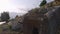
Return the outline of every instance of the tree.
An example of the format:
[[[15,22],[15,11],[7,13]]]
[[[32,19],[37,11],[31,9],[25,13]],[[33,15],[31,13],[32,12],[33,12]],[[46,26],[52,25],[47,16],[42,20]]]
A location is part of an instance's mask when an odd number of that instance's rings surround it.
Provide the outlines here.
[[[8,22],[9,18],[10,18],[9,13],[10,12],[4,12],[2,13],[1,14],[1,20],[4,21]]]
[[[39,6],[42,6],[46,4],[48,2],[45,0],[43,0]]]

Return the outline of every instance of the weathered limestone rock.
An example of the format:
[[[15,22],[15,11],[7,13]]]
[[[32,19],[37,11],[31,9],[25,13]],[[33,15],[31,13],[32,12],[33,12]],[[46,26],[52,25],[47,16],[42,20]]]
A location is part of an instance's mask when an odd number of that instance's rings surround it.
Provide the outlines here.
[[[60,6],[49,7],[44,10],[41,9],[40,10],[39,9],[35,12],[32,11],[26,14],[24,18],[23,27],[24,28],[24,32],[23,32],[24,34],[34,34],[35,32],[33,30],[38,31],[39,34],[57,34],[58,31],[60,31],[59,29],[60,23],[59,22],[60,22],[60,14],[59,13],[60,13]],[[40,11],[45,11],[45,10],[47,11],[47,13],[44,13]],[[45,16],[45,15],[47,15]],[[34,28],[36,28],[34,29]],[[47,9],[47,10],[46,10]],[[41,14],[42,13],[42,14]],[[35,29],[36,29],[36,30]],[[33,32],[34,32],[34,33]],[[36,33],[37,33],[37,32]]]
[[[57,33],[59,29],[60,23],[59,24],[60,20],[60,13],[59,15],[60,11],[59,13],[60,9],[59,6],[60,8],[60,4],[59,0],[55,1],[54,1],[43,6],[43,7],[31,10],[31,11],[24,16],[23,27],[24,31],[22,32],[25,34],[37,34],[35,33],[39,34],[57,34]],[[47,13],[45,12],[44,14],[44,11],[47,11]],[[59,10],[59,11],[58,12],[58,10]],[[36,31],[37,32],[35,32],[35,31]]]
[[[59,34],[56,32],[58,32],[60,24],[60,13],[59,15],[60,11],[60,7],[59,6],[55,6],[54,9],[52,6],[51,10],[49,10],[47,15],[48,17],[49,22],[48,23],[49,27],[48,25],[48,34]],[[58,24],[59,24],[59,25],[58,26]]]
[[[11,21],[7,24],[10,25],[12,30],[18,31],[22,31],[23,29],[23,25],[22,20],[23,22],[23,17],[22,16],[20,17],[21,16],[17,17],[12,21]]]
[[[44,12],[40,12],[39,8],[37,9],[31,10],[30,12],[25,15],[23,23],[23,29],[24,29],[23,33],[26,34],[40,34],[38,33],[42,34],[46,34],[47,30],[47,18],[44,14],[43,16]],[[43,11],[47,11],[45,10],[40,10]]]
[[[40,8],[47,8],[56,6],[60,6],[60,0],[56,0],[54,1],[53,1],[49,3],[48,3],[45,5]]]

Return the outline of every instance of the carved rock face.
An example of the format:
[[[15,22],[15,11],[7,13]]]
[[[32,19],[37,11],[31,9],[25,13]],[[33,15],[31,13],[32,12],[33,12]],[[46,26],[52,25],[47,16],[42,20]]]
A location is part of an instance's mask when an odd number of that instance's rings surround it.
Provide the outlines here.
[[[42,14],[45,14],[47,10],[45,8],[44,10],[40,9],[42,10],[38,9],[39,10],[33,9],[35,10],[31,11],[24,16],[23,25],[23,30],[24,28],[23,32],[24,30],[24,34],[32,34],[32,32],[34,29],[34,28],[38,29],[38,32],[41,32],[41,28],[43,30],[41,34],[48,32],[46,31],[47,29],[47,17],[44,15]],[[40,13],[40,11],[41,11],[41,12]],[[43,12],[42,13],[42,11],[43,11]],[[45,11],[45,12],[44,13],[44,11]],[[45,28],[45,26],[46,26],[46,27]],[[44,29],[45,29],[45,30],[44,31]]]

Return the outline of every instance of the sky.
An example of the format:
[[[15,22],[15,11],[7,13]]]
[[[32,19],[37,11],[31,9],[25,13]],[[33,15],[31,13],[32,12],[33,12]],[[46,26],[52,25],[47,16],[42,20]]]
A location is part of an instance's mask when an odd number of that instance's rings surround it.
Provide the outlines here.
[[[25,13],[29,10],[33,8],[38,7],[42,0],[0,0],[0,13],[5,12],[3,11],[11,12],[24,13]],[[47,0],[49,2],[54,0]]]

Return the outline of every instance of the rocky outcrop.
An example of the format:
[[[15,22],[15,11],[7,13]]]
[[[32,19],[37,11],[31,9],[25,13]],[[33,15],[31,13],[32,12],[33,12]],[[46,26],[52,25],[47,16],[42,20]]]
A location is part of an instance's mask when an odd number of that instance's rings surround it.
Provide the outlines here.
[[[59,29],[60,23],[59,24],[60,20],[60,13],[59,15],[60,11],[60,6],[56,6],[53,8],[52,6],[52,10],[47,12],[48,14],[47,13],[48,19],[49,23],[48,21],[49,24],[47,25],[49,26],[48,29],[48,34],[58,34],[58,31],[60,31]]]
[[[37,34],[35,33],[39,34],[37,33],[44,34],[45,33],[46,34],[47,32],[46,28],[47,30],[47,24],[48,20],[46,16],[44,14],[48,11],[45,9],[36,8],[31,10],[24,16],[23,24],[24,34],[33,34],[31,33],[35,34],[33,33]],[[39,31],[37,32],[39,33],[35,32],[33,31]],[[35,29],[36,29],[37,30],[35,30]]]
[[[13,31],[20,31],[20,33],[23,29],[23,22],[21,21],[23,21],[22,17],[16,17],[14,20],[9,22],[8,24],[11,28]]]
[[[43,8],[36,8],[32,10],[29,11],[24,17],[23,24],[24,34],[32,34],[33,32],[36,33],[38,34],[37,32],[34,32],[34,31],[38,31],[40,33],[39,34],[52,34],[57,34],[57,33],[59,29],[60,23],[59,24],[60,20],[60,13],[59,15],[60,11],[59,13],[60,9],[60,6],[51,6],[53,7]],[[36,29],[37,30],[35,30],[35,29]],[[56,32],[56,30],[57,30],[57,31]]]

